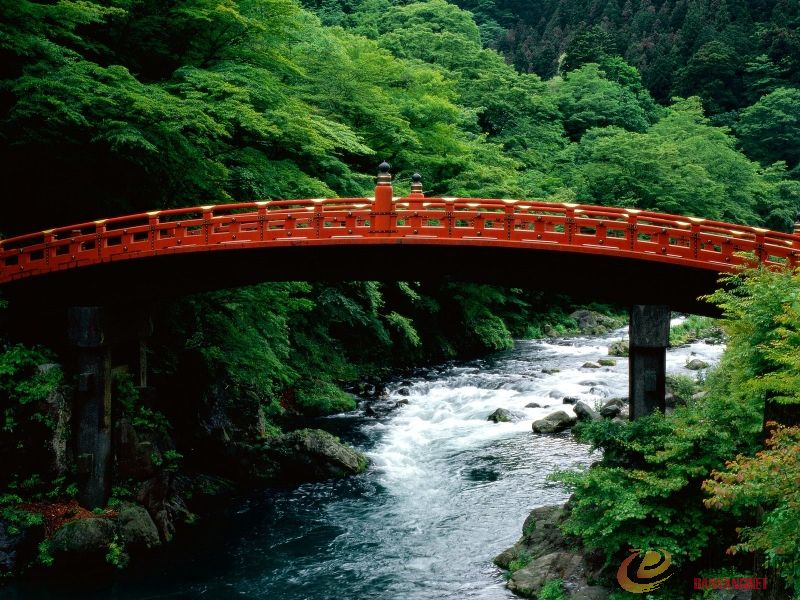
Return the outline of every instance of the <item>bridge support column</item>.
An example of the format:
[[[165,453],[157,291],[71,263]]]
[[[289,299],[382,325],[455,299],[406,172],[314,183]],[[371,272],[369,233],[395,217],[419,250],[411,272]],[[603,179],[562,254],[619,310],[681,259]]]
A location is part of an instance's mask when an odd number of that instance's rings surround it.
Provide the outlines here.
[[[71,307],[68,311],[68,341],[75,348],[77,380],[74,413],[75,453],[78,472],[79,493],[78,498],[81,505],[91,508],[104,506],[110,489],[111,427],[111,362],[110,349],[107,345],[103,311],[102,307]]]
[[[79,489],[78,500],[85,507],[92,508],[105,506],[111,486],[112,442],[112,372],[113,360],[122,361],[123,368],[130,372],[128,365],[133,366],[134,381],[141,389],[147,386],[147,349],[145,339],[152,334],[152,323],[148,307],[113,307],[84,306],[68,308],[67,316],[68,341],[74,352],[77,377],[73,415],[73,432]]]
[[[630,420],[645,416],[656,410],[665,411],[665,390],[666,350],[669,344],[670,307],[663,305],[636,305],[631,308],[629,330],[630,345],[629,356],[629,388]]]

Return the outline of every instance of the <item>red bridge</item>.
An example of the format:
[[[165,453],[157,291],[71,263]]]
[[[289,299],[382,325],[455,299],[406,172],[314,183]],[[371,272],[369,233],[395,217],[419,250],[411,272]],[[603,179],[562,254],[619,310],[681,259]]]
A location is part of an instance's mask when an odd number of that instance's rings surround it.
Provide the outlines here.
[[[147,387],[147,340],[152,328],[147,302],[165,296],[268,280],[359,279],[419,280],[446,277],[563,291],[595,300],[612,300],[631,306],[629,371],[631,419],[664,407],[666,349],[669,343],[670,309],[709,314],[715,309],[697,298],[715,289],[719,273],[732,271],[741,265],[760,262],[774,268],[799,266],[800,236],[706,220],[620,208],[520,200],[426,198],[416,174],[409,197],[394,198],[387,163],[382,165],[374,198],[269,201],[155,211],[57,228],[0,241],[0,288],[16,313],[8,322],[24,336],[49,336],[48,342],[63,345],[75,372],[76,456],[82,456],[79,478],[81,503],[101,507],[109,495],[111,457],[111,368],[121,361],[138,373],[137,385]]]
[[[268,201],[162,210],[66,226],[0,241],[0,282],[6,292],[51,296],[55,292],[96,298],[123,289],[130,295],[180,292],[265,280],[288,279],[423,279],[434,275],[539,286],[631,303],[666,303],[677,309],[708,312],[695,298],[714,289],[717,275],[756,260],[773,267],[799,265],[800,236],[722,222],[622,208],[520,200],[424,197],[418,175],[407,198],[393,198],[388,165],[383,165],[374,197]]]

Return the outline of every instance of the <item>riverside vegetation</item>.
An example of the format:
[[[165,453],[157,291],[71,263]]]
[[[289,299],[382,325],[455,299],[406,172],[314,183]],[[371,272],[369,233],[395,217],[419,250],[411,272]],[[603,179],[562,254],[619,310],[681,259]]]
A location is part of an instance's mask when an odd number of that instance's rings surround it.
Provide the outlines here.
[[[259,199],[369,194],[376,162],[392,161],[401,193],[416,169],[432,194],[496,197],[525,197],[621,205],[790,229],[799,205],[798,7],[792,2],[595,2],[565,0],[555,3],[463,2],[473,13],[441,0],[411,3],[382,0],[224,0],[19,2],[0,2],[0,159],[5,184],[3,234],[156,208]],[[53,352],[4,340],[0,368],[4,423],[0,442],[16,468],[0,476],[5,570],[63,560],[75,538],[104,561],[123,566],[127,550],[146,549],[172,537],[177,523],[193,520],[191,506],[238,483],[281,479],[288,448],[330,446],[331,440],[310,432],[282,434],[288,415],[318,415],[355,408],[347,383],[369,380],[372,387],[389,369],[509,347],[514,337],[562,332],[574,326],[567,301],[531,291],[458,283],[346,283],[331,285],[292,282],[221,291],[186,298],[161,307],[152,359],[158,397],[143,397],[122,373],[115,381],[118,483],[104,518],[80,519],[68,440],[68,388]],[[578,435],[605,451],[601,465],[585,473],[560,476],[576,493],[566,528],[612,564],[630,544],[670,549],[680,569],[745,568],[742,553],[753,551],[790,588],[798,582],[797,503],[790,483],[796,480],[798,431],[763,425],[761,409],[792,427],[798,395],[796,275],[753,272],[713,298],[725,309],[729,349],[702,400],[628,425],[607,422],[579,427]],[[71,519],[84,530],[71,541],[52,530]],[[357,456],[340,456],[351,473],[365,467]],[[331,475],[331,463],[323,461],[313,476]]]

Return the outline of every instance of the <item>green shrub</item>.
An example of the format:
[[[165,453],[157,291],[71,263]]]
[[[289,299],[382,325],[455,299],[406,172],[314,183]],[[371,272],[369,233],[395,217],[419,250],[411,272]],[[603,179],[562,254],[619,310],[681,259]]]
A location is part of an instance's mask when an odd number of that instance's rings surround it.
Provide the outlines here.
[[[564,600],[565,596],[564,595],[563,581],[560,579],[548,580],[540,591],[538,596],[538,600]]]
[[[331,382],[318,380],[311,380],[297,387],[295,391],[295,398],[298,405],[306,412],[310,414],[331,414],[346,411],[350,411],[356,409],[356,403],[353,397]]]

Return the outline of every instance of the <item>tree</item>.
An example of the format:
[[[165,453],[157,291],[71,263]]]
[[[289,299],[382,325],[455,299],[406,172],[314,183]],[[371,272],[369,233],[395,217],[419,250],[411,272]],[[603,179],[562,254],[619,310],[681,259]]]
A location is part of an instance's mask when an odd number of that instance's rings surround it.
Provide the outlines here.
[[[743,148],[748,155],[766,165],[778,161],[784,161],[792,169],[800,163],[800,89],[782,87],[764,96],[751,106],[743,110],[735,127]]]

